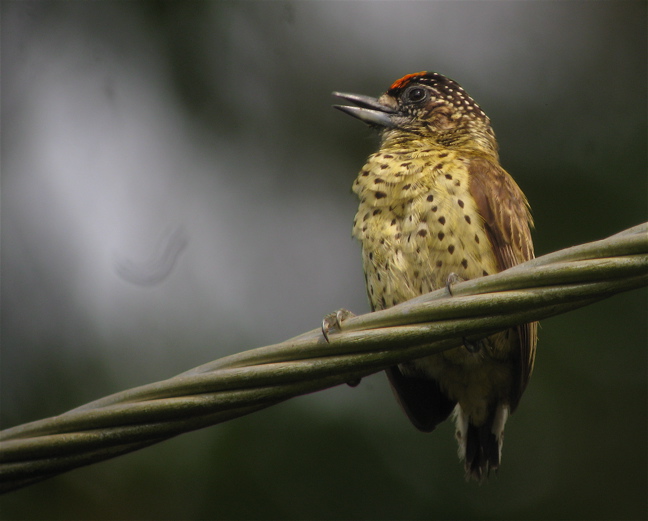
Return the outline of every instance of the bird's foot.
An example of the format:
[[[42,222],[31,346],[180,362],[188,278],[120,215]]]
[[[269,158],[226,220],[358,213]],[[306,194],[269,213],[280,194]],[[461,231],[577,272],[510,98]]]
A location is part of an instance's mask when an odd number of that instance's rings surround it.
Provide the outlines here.
[[[464,337],[463,340],[463,344],[467,351],[473,354],[477,353],[481,350],[483,346],[483,340],[470,341]],[[448,276],[446,280],[446,288],[450,296],[454,296],[452,289],[454,285],[465,280],[455,273],[451,272]]]
[[[321,328],[322,334],[327,343],[330,341],[329,338],[330,334],[335,331],[338,332],[342,332],[342,322],[351,317],[355,316],[353,313],[345,309],[341,309],[325,316],[322,322]],[[362,379],[358,378],[347,382],[350,387],[356,387]]]
[[[325,340],[328,344],[330,334],[335,331],[340,332],[342,331],[342,322],[351,317],[355,316],[353,313],[345,309],[338,309],[336,312],[326,315],[322,321],[321,330]]]
[[[448,292],[451,296],[455,296],[453,294],[452,287],[456,284],[465,280],[455,273],[451,272],[448,276],[446,280],[446,288]]]
[[[481,351],[484,346],[484,341],[481,339],[474,341],[470,341],[465,337],[461,340],[463,340],[463,345],[468,352],[472,354],[475,354]]]

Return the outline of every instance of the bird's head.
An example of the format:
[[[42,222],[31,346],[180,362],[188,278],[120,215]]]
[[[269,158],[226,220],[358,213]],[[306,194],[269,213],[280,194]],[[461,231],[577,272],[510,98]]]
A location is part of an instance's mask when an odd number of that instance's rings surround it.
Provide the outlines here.
[[[477,104],[458,83],[436,72],[420,72],[407,75],[393,83],[386,93],[377,98],[361,95],[335,92],[334,95],[351,102],[357,106],[333,105],[338,109],[357,118],[381,131],[383,143],[401,144],[413,140],[432,141],[437,145],[450,148],[476,148],[496,155],[497,147],[494,133],[491,127],[489,119]]]

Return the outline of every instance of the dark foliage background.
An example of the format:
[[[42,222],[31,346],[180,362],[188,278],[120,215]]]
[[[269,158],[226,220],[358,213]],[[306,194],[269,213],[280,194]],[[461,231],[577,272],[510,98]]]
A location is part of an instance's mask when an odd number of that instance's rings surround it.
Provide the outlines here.
[[[538,254],[603,237],[647,220],[646,3],[641,1],[505,2],[73,2],[3,1],[2,6],[2,307],[1,422],[6,427],[59,413],[102,395],[171,376],[211,359],[277,341],[316,327],[324,314],[341,307],[368,312],[357,246],[349,236],[356,203],[348,188],[376,139],[366,127],[330,109],[332,90],[378,94],[398,77],[419,70],[437,70],[459,81],[491,117],[500,142],[502,161],[530,198],[537,224],[535,239]],[[427,436],[414,431],[396,405],[383,374],[368,378],[357,388],[343,387],[305,397],[105,463],[72,472],[0,498],[2,519],[638,519],[646,517],[647,463],[647,360],[646,291],[636,291],[543,323],[535,374],[518,411],[508,423],[502,470],[485,486],[464,483],[449,423]],[[171,268],[157,251],[179,236],[188,242]],[[145,286],[146,274],[169,268],[163,280]],[[123,266],[134,266],[135,283],[124,277]]]

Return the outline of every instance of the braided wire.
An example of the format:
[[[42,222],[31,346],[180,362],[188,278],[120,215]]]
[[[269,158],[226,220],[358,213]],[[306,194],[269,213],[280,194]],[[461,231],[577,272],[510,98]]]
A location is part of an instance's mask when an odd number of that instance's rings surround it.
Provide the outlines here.
[[[385,310],[345,319],[339,329],[332,330],[327,341],[318,328],[281,343],[246,351],[208,363],[169,379],[113,394],[62,414],[0,431],[0,492],[7,492],[81,466],[94,463],[149,446],[179,434],[236,418],[297,396],[325,389],[364,377],[396,364],[459,346],[465,338],[476,339],[515,325],[546,318],[590,304],[618,293],[648,285],[648,222],[605,239],[548,254],[495,275],[458,283],[452,287],[452,295],[445,289],[435,291]]]

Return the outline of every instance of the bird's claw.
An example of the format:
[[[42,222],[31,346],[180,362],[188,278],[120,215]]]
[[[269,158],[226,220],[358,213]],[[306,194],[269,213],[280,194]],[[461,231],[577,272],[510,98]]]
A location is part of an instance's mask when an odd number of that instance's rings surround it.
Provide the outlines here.
[[[461,340],[463,340],[463,344],[465,348],[469,353],[474,354],[478,353],[482,348],[484,344],[483,340],[480,339],[475,341],[470,341],[465,337]]]
[[[478,340],[473,342],[464,337],[463,340],[463,344],[467,351],[473,354],[478,353],[482,349],[483,345],[483,340]],[[454,285],[465,280],[455,273],[451,272],[448,276],[446,280],[446,288],[450,296],[454,296],[452,289]]]
[[[351,317],[355,316],[353,313],[345,309],[340,309],[335,312],[327,315],[323,319],[321,328],[323,336],[327,343],[331,342],[329,338],[331,332],[335,331],[340,332],[342,331],[342,322]],[[358,378],[353,380],[348,381],[347,384],[352,387],[356,387],[362,379]]]
[[[446,288],[448,292],[451,296],[455,296],[453,295],[452,286],[453,286],[458,283],[464,281],[464,279],[460,277],[460,276],[453,272],[451,272],[448,276],[446,280]]]
[[[322,322],[321,328],[322,334],[327,343],[330,342],[329,337],[332,331],[342,332],[342,322],[351,317],[355,316],[353,313],[345,309],[340,309],[335,312],[325,316]]]

